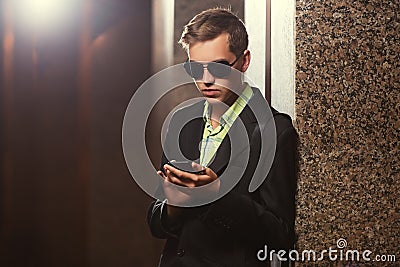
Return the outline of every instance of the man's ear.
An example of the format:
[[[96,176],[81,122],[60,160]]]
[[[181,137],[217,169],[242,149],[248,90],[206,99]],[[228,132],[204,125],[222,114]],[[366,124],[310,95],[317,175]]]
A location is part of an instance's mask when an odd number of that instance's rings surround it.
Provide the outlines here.
[[[248,69],[251,59],[251,55],[249,50],[245,50],[243,56],[243,64],[241,68],[241,71],[244,72]]]

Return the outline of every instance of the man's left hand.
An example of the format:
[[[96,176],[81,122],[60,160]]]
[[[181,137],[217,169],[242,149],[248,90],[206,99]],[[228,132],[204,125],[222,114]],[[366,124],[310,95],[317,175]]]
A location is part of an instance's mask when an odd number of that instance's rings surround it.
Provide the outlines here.
[[[209,168],[202,167],[202,166],[194,162],[192,164],[193,169],[198,170],[203,170],[199,174],[191,173],[180,170],[173,167],[167,164],[163,166],[166,174],[166,175],[171,182],[177,185],[191,188],[205,185],[217,180],[215,188],[212,189],[212,191],[219,191],[220,183],[218,177],[214,171]]]

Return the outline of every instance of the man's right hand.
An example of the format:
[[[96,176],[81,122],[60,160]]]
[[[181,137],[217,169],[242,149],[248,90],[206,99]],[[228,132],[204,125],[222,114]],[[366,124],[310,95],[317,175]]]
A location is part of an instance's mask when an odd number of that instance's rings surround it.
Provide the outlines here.
[[[176,206],[184,205],[193,201],[191,193],[187,188],[194,188],[199,186],[206,185],[215,181],[209,188],[209,192],[213,194],[218,193],[220,186],[220,182],[217,175],[209,168],[205,168],[198,164],[193,162],[192,165],[193,169],[197,170],[202,170],[201,172],[196,174],[183,171],[177,169],[167,164],[163,166],[165,172],[160,171],[156,172],[164,179],[163,186],[164,191],[168,202],[174,204],[174,206],[170,205],[167,205],[168,212],[168,216],[174,218],[178,217],[182,210],[182,208]]]
[[[186,203],[190,201],[191,196],[185,192],[184,192],[177,187],[178,185],[175,184],[172,180],[169,175],[165,175],[162,171],[158,171],[157,174],[158,174],[164,179],[163,183],[163,187],[167,200],[168,200],[176,205],[182,204]]]

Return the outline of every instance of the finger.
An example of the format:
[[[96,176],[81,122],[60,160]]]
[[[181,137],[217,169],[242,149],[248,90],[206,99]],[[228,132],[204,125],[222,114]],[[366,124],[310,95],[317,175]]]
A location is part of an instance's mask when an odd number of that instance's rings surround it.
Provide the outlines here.
[[[177,186],[188,187],[194,187],[194,184],[192,182],[185,180],[187,181],[184,181],[176,177],[174,177],[170,178],[170,179],[173,184],[179,185]]]
[[[196,171],[201,171],[205,169],[203,166],[195,162],[192,162],[192,168]]]
[[[170,177],[170,174],[168,177],[167,172],[168,171],[162,172],[163,171],[159,171],[156,173],[161,173],[162,177],[164,178],[165,182],[173,183]]]
[[[214,180],[218,178],[217,174],[209,168],[204,168],[203,171],[199,172],[197,175],[197,176],[199,180],[203,180],[207,179],[206,180],[210,179]]]
[[[211,183],[218,179],[218,177],[215,173],[214,171],[213,171],[209,168],[205,168],[203,173],[202,174],[198,174],[197,177],[198,177],[197,186],[199,186]]]
[[[210,169],[209,174],[204,173],[206,172],[205,168],[200,165],[197,165],[203,168],[203,172],[199,174],[195,174],[179,170],[169,165],[165,165],[164,167],[166,171],[166,172],[170,179],[174,181],[173,183],[184,186],[191,187],[200,186],[211,182],[217,178],[216,174]],[[178,181],[174,179],[179,179],[179,181]],[[169,172],[170,174],[169,176],[168,174]]]
[[[171,172],[173,176],[182,180],[187,179],[195,181],[197,180],[197,176],[194,174],[180,170],[176,168],[169,165],[164,165],[165,170]]]
[[[187,183],[186,183],[180,179],[174,176],[172,172],[171,171],[167,169],[166,172],[168,181],[174,184],[182,186],[188,186]]]
[[[163,179],[167,179],[167,178],[163,172],[161,171],[157,171],[157,174],[160,175]]]
[[[174,176],[171,172],[167,171],[167,173],[171,174],[170,178],[173,182],[174,183],[183,186],[192,188],[196,186],[197,186],[198,179],[197,175],[196,175],[182,171],[183,174],[179,177]]]
[[[168,164],[166,164],[162,167],[164,167],[164,169],[166,172],[169,171],[175,175],[178,171],[179,173],[179,170],[172,166]]]
[[[217,174],[210,168],[209,169],[208,167],[204,169],[205,175],[207,175],[214,179],[214,180],[218,178]]]

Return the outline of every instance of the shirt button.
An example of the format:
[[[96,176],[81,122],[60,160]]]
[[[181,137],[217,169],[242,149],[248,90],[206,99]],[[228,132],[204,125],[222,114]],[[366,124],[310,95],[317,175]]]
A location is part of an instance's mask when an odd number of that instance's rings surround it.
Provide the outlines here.
[[[185,252],[184,249],[179,249],[177,252],[177,256],[181,257],[184,256]]]

